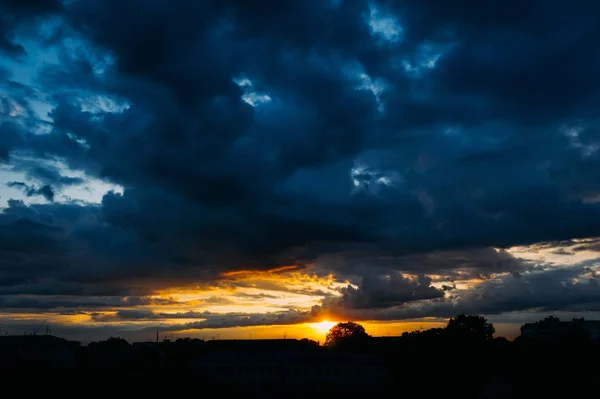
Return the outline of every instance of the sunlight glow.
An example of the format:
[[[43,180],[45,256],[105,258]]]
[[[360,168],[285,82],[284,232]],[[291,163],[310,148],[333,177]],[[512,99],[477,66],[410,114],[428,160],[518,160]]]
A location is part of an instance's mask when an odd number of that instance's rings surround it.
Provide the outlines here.
[[[327,334],[332,327],[336,325],[336,322],[326,321],[321,321],[323,322],[313,323],[308,323],[309,326],[314,329],[317,333],[322,334]]]

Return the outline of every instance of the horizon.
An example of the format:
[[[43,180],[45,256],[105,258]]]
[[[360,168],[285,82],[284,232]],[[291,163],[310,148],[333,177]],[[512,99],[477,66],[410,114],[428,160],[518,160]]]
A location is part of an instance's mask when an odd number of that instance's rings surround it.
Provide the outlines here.
[[[192,335],[183,333],[168,334],[160,330],[160,326],[153,332],[148,332],[147,337],[143,339],[144,334],[135,333],[122,336],[100,336],[94,340],[78,340],[76,336],[71,337],[70,341],[77,341],[84,345],[105,340],[109,338],[125,339],[129,344],[147,342],[173,342],[179,339],[198,339],[206,342],[210,341],[231,340],[298,340],[307,339],[318,342],[320,346],[324,345],[325,337],[332,327],[342,322],[323,321],[315,323],[306,323],[300,326],[290,325],[276,325],[240,328],[235,327],[207,330]],[[365,327],[366,334],[374,338],[401,337],[403,333],[420,332],[436,328],[445,328],[448,322],[436,321],[425,321],[394,323],[368,322],[358,323]],[[495,328],[494,338],[504,338],[511,341],[520,336],[522,332],[514,330],[514,324],[507,325],[502,323],[498,325],[491,323]],[[67,339],[52,332],[49,328],[44,330],[34,327],[29,331],[25,330],[21,333],[12,333],[0,327],[0,336],[50,336]],[[550,314],[541,319],[525,321],[519,328],[527,324],[534,324],[549,318],[556,318],[563,322],[569,322],[573,319],[565,320]],[[501,333],[508,330],[509,335]],[[401,326],[400,330],[392,328]],[[585,319],[585,321],[597,321],[595,320]],[[287,330],[293,331],[290,335]]]
[[[424,327],[440,327],[459,313],[481,315],[496,326],[497,335],[515,339],[522,324],[546,317],[600,319],[600,127],[596,109],[600,98],[599,55],[595,45],[600,33],[600,5],[491,0],[485,6],[437,1],[330,0],[171,2],[167,0],[0,0],[0,334],[30,332],[44,321],[54,334],[87,343],[114,336],[140,341],[156,332],[172,337],[296,337],[323,341],[327,325],[349,320],[363,324],[370,335],[397,335]]]

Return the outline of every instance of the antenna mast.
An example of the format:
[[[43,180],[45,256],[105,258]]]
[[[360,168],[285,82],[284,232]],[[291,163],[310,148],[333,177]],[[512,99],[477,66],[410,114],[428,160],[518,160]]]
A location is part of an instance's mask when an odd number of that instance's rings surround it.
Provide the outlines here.
[[[43,320],[41,324],[36,328],[33,329],[33,335],[37,335],[37,334],[41,329],[44,325],[46,323],[47,319]]]

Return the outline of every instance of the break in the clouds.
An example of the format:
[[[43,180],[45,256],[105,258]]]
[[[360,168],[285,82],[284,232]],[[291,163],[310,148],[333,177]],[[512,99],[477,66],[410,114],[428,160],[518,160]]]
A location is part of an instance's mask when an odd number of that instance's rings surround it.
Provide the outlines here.
[[[78,306],[88,323],[117,322],[135,310],[151,321],[163,314],[212,311],[210,306],[227,306],[218,318],[201,316],[180,328],[239,326],[310,321],[319,314],[368,320],[446,317],[463,311],[496,314],[539,309],[593,311],[599,302],[596,236],[600,236],[600,135],[597,105],[600,98],[597,2],[494,1],[477,4],[465,1],[268,1],[8,0],[0,2],[0,237],[0,305],[12,312],[26,305],[29,313]],[[198,295],[219,288],[255,300],[216,305],[204,302],[157,303],[155,299],[183,289]],[[126,302],[135,296],[149,300]]]

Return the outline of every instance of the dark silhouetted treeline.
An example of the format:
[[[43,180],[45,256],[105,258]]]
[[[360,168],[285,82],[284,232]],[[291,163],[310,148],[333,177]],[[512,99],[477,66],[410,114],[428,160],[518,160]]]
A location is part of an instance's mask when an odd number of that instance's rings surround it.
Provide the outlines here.
[[[246,397],[302,397],[319,394],[343,394],[353,397],[365,395],[400,398],[456,397],[469,398],[526,398],[572,396],[597,391],[597,377],[600,370],[600,342],[592,339],[584,329],[573,328],[557,336],[538,338],[519,338],[513,341],[494,337],[494,327],[482,317],[461,315],[450,320],[447,327],[406,333],[399,337],[370,337],[353,324],[332,331],[325,348],[310,340],[229,340],[203,341],[189,338],[168,342],[129,343],[121,338],[110,338],[84,347],[53,337],[1,337],[13,339],[0,341],[0,370],[4,389],[16,389],[20,393],[98,398],[119,397],[126,394],[135,397],[173,397],[190,394],[209,397],[240,395]]]

